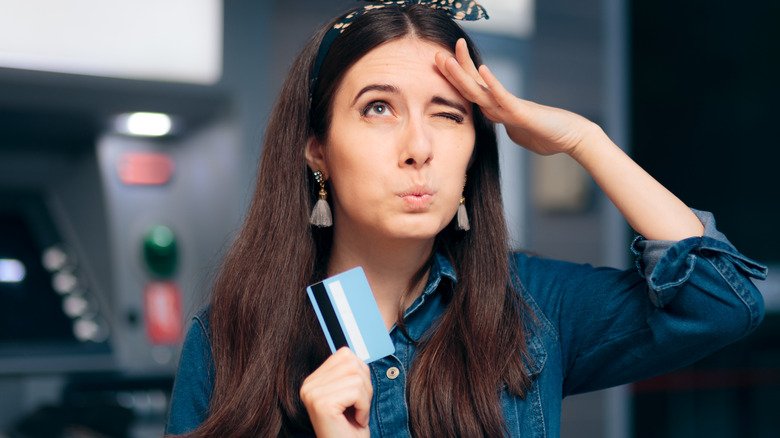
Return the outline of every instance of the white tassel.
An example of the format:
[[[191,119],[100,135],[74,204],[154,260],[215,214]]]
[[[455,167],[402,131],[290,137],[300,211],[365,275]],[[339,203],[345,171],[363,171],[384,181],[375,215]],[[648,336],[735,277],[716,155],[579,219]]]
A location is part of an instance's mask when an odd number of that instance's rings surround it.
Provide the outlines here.
[[[328,227],[332,226],[332,216],[330,207],[327,201],[322,197],[316,202],[310,217],[310,224],[320,227]]]
[[[313,172],[315,180],[319,184],[320,189],[318,194],[319,198],[314,207],[310,216],[309,223],[318,227],[328,227],[332,226],[332,216],[330,207],[327,201],[327,192],[325,188],[325,177],[321,171],[318,170]]]
[[[462,199],[457,212],[457,229],[467,231],[470,229],[470,225],[464,201],[466,201]]]

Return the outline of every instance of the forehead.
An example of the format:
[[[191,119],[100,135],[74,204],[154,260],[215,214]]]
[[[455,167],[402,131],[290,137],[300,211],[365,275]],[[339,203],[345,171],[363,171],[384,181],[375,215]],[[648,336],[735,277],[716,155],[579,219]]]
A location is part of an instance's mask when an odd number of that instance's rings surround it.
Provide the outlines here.
[[[455,91],[455,89],[437,69],[434,59],[435,54],[440,51],[452,53],[451,50],[435,43],[417,38],[407,37],[385,43],[373,49],[357,61],[347,72],[344,77],[341,88],[348,93],[354,92],[366,85],[373,83],[386,83],[396,85],[403,89],[409,87],[432,90],[431,86],[438,90],[445,90]]]

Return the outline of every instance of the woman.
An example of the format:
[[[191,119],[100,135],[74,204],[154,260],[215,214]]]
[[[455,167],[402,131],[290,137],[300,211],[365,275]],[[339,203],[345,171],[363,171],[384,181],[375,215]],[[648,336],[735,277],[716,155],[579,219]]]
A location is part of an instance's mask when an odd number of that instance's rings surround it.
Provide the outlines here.
[[[268,127],[255,194],[244,225],[218,276],[209,308],[197,317],[186,339],[174,389],[168,433],[198,436],[275,436],[279,435],[356,436],[558,436],[561,397],[632,381],[683,366],[752,331],[763,317],[763,300],[748,277],[765,278],[766,268],[740,254],[716,228],[711,214],[689,209],[626,156],[596,125],[573,113],[521,100],[507,92],[482,63],[472,43],[451,18],[477,18],[482,10],[477,5],[434,1],[417,4],[367,5],[336,19],[317,34],[298,57],[286,81]],[[497,148],[493,122],[503,124],[512,140],[539,154],[568,153],[589,172],[641,237],[632,243],[638,269],[620,271],[509,253],[500,195]],[[346,348],[331,355],[304,290],[307,285],[360,264],[364,268],[397,353],[366,365]]]

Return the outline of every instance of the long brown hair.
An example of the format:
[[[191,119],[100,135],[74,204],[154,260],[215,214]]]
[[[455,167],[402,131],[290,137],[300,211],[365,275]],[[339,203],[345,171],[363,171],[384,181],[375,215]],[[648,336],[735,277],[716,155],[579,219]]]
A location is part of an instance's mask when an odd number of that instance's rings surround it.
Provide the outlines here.
[[[472,58],[479,64],[481,58],[463,30],[444,14],[424,6],[378,8],[358,18],[334,42],[322,64],[315,88],[309,93],[309,75],[323,34],[333,23],[324,26],[303,49],[291,69],[274,108],[267,130],[254,196],[241,231],[224,261],[213,290],[209,316],[215,379],[209,415],[192,436],[275,436],[313,430],[298,393],[304,379],[328,357],[329,351],[305,293],[305,286],[324,276],[332,240],[331,230],[313,230],[307,219],[318,190],[305,165],[304,148],[309,136],[327,137],[332,99],[346,70],[364,55],[382,43],[411,35],[451,49],[458,38],[466,38]],[[418,352],[409,374],[407,394],[412,433],[418,437],[463,436],[499,436],[505,432],[498,392],[503,386],[521,397],[530,381],[523,367],[526,351],[523,324],[524,305],[511,286],[506,227],[501,200],[497,145],[494,127],[474,105],[476,147],[465,190],[472,229],[468,232],[456,231],[452,223],[438,235],[436,248],[451,260],[459,278],[456,285],[445,291],[449,303],[445,312],[418,342]]]

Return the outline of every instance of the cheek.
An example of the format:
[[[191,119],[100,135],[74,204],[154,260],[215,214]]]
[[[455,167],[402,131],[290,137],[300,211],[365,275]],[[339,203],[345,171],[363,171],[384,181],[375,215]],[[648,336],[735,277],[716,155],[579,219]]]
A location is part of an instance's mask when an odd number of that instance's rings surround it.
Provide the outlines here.
[[[472,135],[465,143],[460,143],[456,150],[452,150],[447,155],[448,159],[447,166],[452,177],[450,182],[453,193],[456,198],[456,203],[460,200],[466,180],[466,176],[474,151],[474,139]],[[463,142],[463,138],[460,138],[461,142]]]
[[[353,200],[357,202],[371,202],[373,197],[381,196],[384,192],[383,187],[392,187],[390,171],[392,166],[391,157],[384,151],[388,148],[382,148],[375,145],[362,143],[359,139],[348,143],[342,142],[332,142],[326,153],[326,159],[333,189],[340,201],[348,203]]]
[[[444,144],[438,158],[454,173],[460,173],[465,177],[466,172],[471,162],[472,157],[475,151],[474,144],[475,140],[473,134],[469,133],[465,135],[449,138],[447,144]]]

